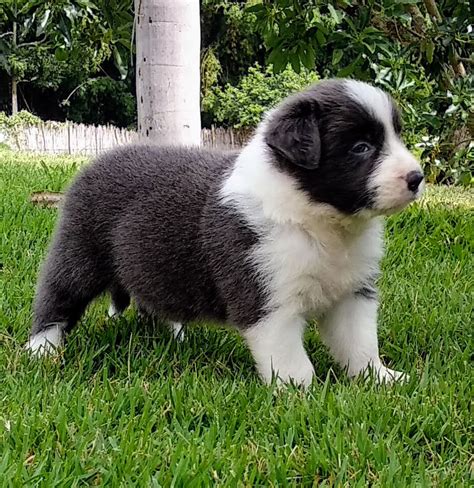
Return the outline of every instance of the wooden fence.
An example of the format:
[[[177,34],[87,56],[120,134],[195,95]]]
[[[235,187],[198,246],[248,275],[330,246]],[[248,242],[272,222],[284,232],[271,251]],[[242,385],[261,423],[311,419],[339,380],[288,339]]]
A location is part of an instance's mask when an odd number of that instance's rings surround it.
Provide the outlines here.
[[[6,141],[11,147],[21,151],[57,154],[63,153],[74,154],[95,155],[114,147],[138,141],[138,136],[137,132],[110,126],[93,126],[81,124],[46,122],[39,126],[26,128],[20,131]],[[250,132],[211,127],[213,128],[201,130],[201,137],[202,145],[206,147],[223,148],[239,148],[248,140]]]

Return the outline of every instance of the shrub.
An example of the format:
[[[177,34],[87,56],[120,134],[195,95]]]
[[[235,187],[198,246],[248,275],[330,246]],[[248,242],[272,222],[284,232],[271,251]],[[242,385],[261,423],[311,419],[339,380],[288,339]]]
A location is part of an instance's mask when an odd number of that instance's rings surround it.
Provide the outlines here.
[[[22,129],[27,127],[39,125],[41,123],[41,119],[28,111],[22,110],[17,113],[17,114],[9,116],[4,112],[0,112],[0,135],[2,144],[8,147],[13,143],[16,147],[20,147],[20,138],[22,133]]]
[[[300,90],[318,79],[317,74],[313,71],[303,70],[298,74],[289,66],[283,71],[277,74],[273,73],[271,66],[265,69],[256,64],[255,66],[250,68],[248,74],[241,79],[237,86],[232,86],[228,84],[223,88],[218,87],[211,91],[203,100],[203,109],[211,114],[211,119],[223,125],[246,129],[254,128],[260,121],[264,112],[276,104],[289,94]]]
[[[9,116],[4,112],[0,112],[0,128],[3,132],[7,132],[12,131],[17,128],[22,128],[26,127],[39,125],[41,123],[41,119],[35,115],[27,111],[23,110],[17,113],[17,114]]]

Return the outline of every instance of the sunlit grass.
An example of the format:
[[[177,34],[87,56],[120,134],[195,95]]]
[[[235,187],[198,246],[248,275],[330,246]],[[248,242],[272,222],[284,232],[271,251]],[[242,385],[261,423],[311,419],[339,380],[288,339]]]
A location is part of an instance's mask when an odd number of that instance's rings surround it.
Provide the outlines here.
[[[66,348],[58,358],[34,362],[21,350],[29,330],[36,273],[55,224],[56,210],[32,206],[27,199],[32,191],[61,191],[85,159],[20,155],[0,151],[0,486],[107,486],[294,486],[298,485],[349,486],[469,486],[472,440],[470,403],[472,399],[472,344],[474,289],[474,192],[457,188],[430,188],[422,202],[387,221],[387,254],[383,264],[380,342],[384,360],[391,366],[411,373],[410,383],[387,388],[346,380],[334,366],[313,329],[307,332],[307,345],[316,366],[318,380],[305,394],[293,388],[280,391],[263,386],[257,378],[247,349],[235,333],[214,328],[192,327],[183,343],[175,343],[167,332],[139,319],[132,309],[116,322],[106,318],[106,298],[95,303],[69,338]]]

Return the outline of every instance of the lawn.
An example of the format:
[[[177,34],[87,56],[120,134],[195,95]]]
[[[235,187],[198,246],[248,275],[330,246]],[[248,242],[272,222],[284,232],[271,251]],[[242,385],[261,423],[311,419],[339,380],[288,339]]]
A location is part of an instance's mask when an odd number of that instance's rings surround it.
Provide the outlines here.
[[[391,367],[411,373],[409,384],[381,387],[361,382],[350,382],[333,366],[313,327],[308,329],[307,346],[315,363],[318,379],[307,393],[291,387],[282,391],[260,384],[243,341],[233,331],[192,326],[182,344],[172,340],[169,333],[139,318],[133,309],[117,320],[106,318],[107,298],[95,302],[71,335],[61,356],[39,361],[32,360],[22,351],[29,329],[36,274],[52,232],[57,210],[33,206],[27,199],[34,190],[62,190],[85,159],[35,157],[0,151],[0,486],[210,486],[285,486],[308,485],[335,486],[469,486],[473,476],[471,403],[473,390],[472,345],[474,289],[474,192],[457,187],[429,188],[423,201],[387,221],[387,252],[381,286],[380,344],[383,358]]]

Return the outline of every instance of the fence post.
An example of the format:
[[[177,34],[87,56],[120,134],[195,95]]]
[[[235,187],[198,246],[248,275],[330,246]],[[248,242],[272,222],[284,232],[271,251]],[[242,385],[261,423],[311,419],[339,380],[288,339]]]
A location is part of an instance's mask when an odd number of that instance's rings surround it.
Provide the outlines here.
[[[70,135],[71,128],[69,122],[65,122],[67,123],[67,134],[68,150],[68,154],[71,154],[71,133]]]

